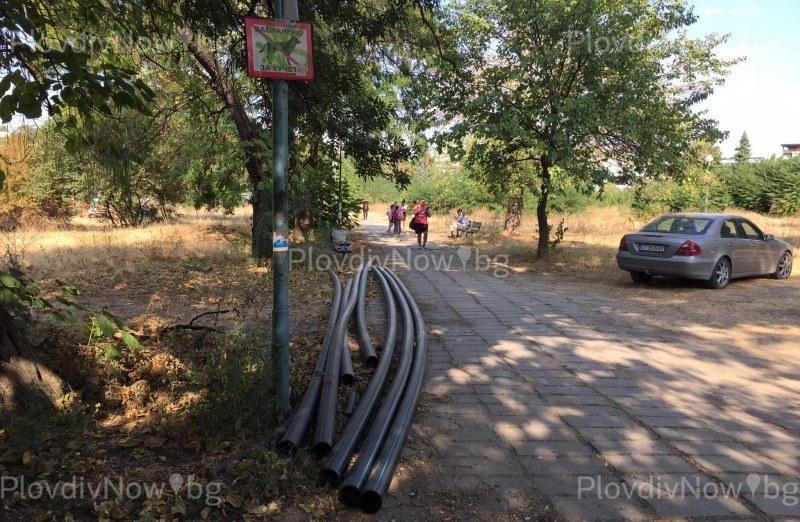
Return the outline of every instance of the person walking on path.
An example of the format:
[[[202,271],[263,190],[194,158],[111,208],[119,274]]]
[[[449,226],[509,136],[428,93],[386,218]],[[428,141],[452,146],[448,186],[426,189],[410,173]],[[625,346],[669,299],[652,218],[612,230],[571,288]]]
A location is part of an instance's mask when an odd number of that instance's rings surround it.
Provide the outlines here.
[[[402,232],[401,225],[405,218],[405,212],[401,206],[396,206],[394,213],[394,232],[393,230],[394,235],[401,235]]]
[[[362,217],[365,221],[368,217],[369,209],[369,203],[365,200],[362,205]]]
[[[408,207],[405,201],[405,199],[404,198],[401,202],[401,207],[403,214],[400,233],[402,234],[406,229],[406,225],[405,223],[408,212]]]
[[[392,234],[393,232],[394,220],[394,216],[397,205],[396,203],[392,203],[390,207],[386,212],[388,219],[388,225],[387,234]]]
[[[418,248],[426,248],[428,233],[428,219],[431,215],[430,209],[423,198],[413,209],[413,217],[411,223],[411,228],[417,233]]]

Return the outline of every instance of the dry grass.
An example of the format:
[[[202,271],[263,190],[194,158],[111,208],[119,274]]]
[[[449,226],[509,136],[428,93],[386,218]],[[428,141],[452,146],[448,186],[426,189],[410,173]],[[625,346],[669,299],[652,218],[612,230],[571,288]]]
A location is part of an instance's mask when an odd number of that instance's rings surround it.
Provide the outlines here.
[[[7,520],[31,520],[48,509],[59,520],[72,510],[75,519],[115,518],[149,519],[141,514],[171,520],[176,508],[189,520],[241,518],[258,506],[270,506],[264,515],[279,513],[328,518],[339,506],[332,491],[315,487],[317,466],[307,458],[285,459],[265,450],[218,479],[208,475],[208,468],[251,444],[272,429],[270,353],[272,279],[269,269],[252,265],[248,259],[250,240],[249,212],[242,210],[232,216],[188,211],[174,223],[154,225],[136,229],[114,229],[84,218],[76,218],[66,230],[17,231],[4,237],[0,247],[48,290],[59,278],[80,288],[79,303],[95,309],[105,307],[133,327],[143,347],[136,352],[120,347],[123,356],[117,360],[105,359],[101,349],[42,321],[38,332],[31,332],[34,344],[53,348],[45,352],[46,361],[80,397],[79,419],[71,430],[55,430],[46,417],[17,424],[20,429],[0,427],[0,473],[35,478],[45,476],[52,482],[74,474],[96,483],[103,477],[125,477],[125,481],[145,483],[160,482],[174,473],[220,482],[222,505],[209,507],[200,502],[180,502],[170,491],[160,502],[138,501],[96,505],[89,502],[24,502],[7,497],[0,502]],[[332,293],[327,273],[297,270],[290,273],[291,356],[293,390],[300,394],[314,365],[324,331]],[[194,324],[219,328],[221,333],[206,336],[204,332],[180,331],[160,335],[166,325],[186,324],[201,313],[235,309],[240,314],[208,315]],[[24,437],[26,427],[47,437]]]
[[[249,249],[249,215],[242,209],[232,216],[189,211],[172,223],[164,223],[138,228],[113,228],[81,216],[72,220],[67,230],[22,231],[8,234],[3,238],[6,258],[13,257],[18,264],[47,287],[57,279],[65,280],[77,286],[84,293],[83,298],[94,305],[109,304],[120,317],[129,320],[141,315],[153,316],[152,312],[174,305],[165,321],[183,317],[194,309],[204,308],[203,303],[190,301],[161,303],[162,298],[174,294],[187,296],[207,292],[213,294],[214,276],[245,267],[255,276],[263,278],[264,269],[248,268],[246,263]],[[244,281],[240,275],[233,281]]]
[[[113,228],[89,218],[79,217],[73,219],[68,230],[26,231],[16,233],[18,243],[25,244],[26,263],[37,266],[49,264],[55,255],[64,264],[58,268],[67,269],[71,267],[78,268],[95,258],[96,254],[122,250],[126,252],[128,261],[135,262],[155,256],[169,256],[178,258],[229,255],[241,256],[245,251],[241,248],[234,251],[229,243],[212,241],[210,234],[248,233],[250,216],[246,209],[240,208],[234,216],[191,211],[179,216],[174,223],[162,223],[136,228]],[[247,246],[243,241],[242,248]]]

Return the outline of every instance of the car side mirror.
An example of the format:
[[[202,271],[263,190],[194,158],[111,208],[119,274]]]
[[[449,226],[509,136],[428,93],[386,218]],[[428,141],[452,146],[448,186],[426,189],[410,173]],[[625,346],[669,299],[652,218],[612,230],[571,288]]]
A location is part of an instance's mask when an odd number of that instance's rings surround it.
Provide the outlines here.
[[[774,236],[771,234],[766,234],[764,237],[765,241],[770,241],[774,240]]]

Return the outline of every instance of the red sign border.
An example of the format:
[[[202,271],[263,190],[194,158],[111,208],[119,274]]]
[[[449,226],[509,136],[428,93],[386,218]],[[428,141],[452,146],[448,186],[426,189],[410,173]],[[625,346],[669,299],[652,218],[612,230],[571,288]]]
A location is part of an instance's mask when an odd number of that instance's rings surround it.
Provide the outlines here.
[[[282,20],[253,17],[245,17],[245,28],[248,76],[252,77],[278,79],[293,80],[301,81],[314,79],[313,44],[313,28],[310,23],[300,22],[290,22]],[[253,60],[252,27],[256,25],[266,25],[278,27],[295,27],[307,30],[306,34],[309,59],[309,66],[305,75],[299,76],[295,73],[261,71],[254,68]]]

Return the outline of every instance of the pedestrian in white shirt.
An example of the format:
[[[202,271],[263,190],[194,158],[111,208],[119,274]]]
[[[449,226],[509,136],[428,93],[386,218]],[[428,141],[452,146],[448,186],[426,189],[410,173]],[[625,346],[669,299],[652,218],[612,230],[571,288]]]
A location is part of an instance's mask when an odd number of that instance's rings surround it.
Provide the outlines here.
[[[458,212],[457,216],[453,222],[450,227],[450,238],[457,238],[458,231],[462,231],[467,229],[469,225],[469,218],[465,212],[464,213],[462,209],[458,209],[457,213]]]

